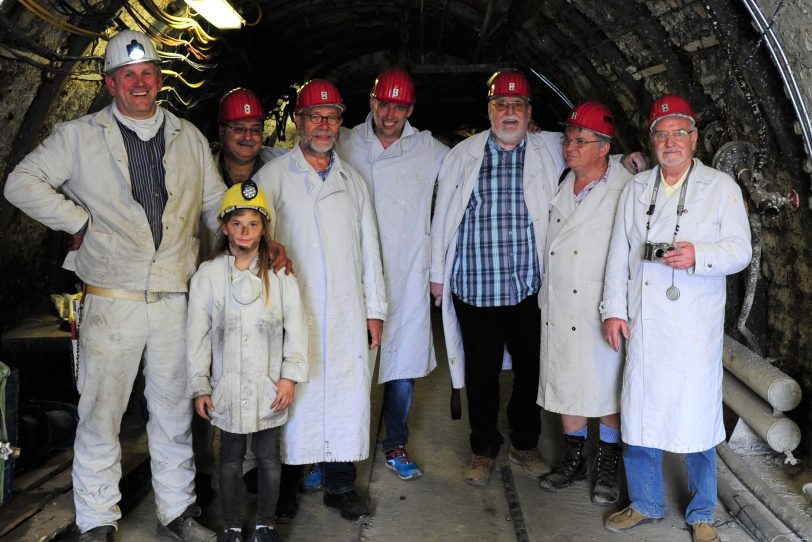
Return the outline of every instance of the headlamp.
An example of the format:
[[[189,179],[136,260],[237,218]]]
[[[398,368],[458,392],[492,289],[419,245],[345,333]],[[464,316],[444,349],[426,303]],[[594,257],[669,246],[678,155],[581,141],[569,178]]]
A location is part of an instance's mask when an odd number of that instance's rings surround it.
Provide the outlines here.
[[[252,200],[256,197],[258,193],[258,189],[256,183],[250,179],[242,183],[241,188],[241,193],[244,199],[248,201]]]
[[[131,60],[136,61],[141,60],[145,54],[145,50],[143,46],[137,40],[133,39],[130,44],[126,46],[128,56]]]

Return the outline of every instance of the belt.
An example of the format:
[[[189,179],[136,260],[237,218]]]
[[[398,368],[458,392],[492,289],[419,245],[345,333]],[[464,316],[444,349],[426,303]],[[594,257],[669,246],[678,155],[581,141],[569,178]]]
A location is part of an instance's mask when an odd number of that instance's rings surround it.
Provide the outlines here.
[[[177,292],[154,292],[142,290],[131,290],[99,287],[85,284],[83,288],[83,293],[104,297],[127,300],[138,301],[142,301],[146,303],[152,303],[157,302]]]

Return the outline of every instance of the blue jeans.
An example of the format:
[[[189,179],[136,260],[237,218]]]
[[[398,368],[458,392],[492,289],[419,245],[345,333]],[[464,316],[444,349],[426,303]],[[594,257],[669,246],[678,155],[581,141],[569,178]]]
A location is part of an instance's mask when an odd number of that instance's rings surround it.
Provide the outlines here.
[[[664,514],[664,501],[663,480],[661,467],[663,451],[659,449],[638,446],[626,445],[623,455],[629,496],[632,508],[643,515],[654,518],[662,518]],[[716,473],[716,456],[715,447],[701,452],[684,454],[691,498],[686,511],[686,522],[692,525],[698,523],[712,523],[717,494]]]
[[[386,452],[400,446],[404,446],[408,441],[409,432],[407,422],[412,402],[415,379],[401,379],[388,381],[384,385],[383,407],[382,413],[386,427],[386,435],[382,442],[382,450]]]

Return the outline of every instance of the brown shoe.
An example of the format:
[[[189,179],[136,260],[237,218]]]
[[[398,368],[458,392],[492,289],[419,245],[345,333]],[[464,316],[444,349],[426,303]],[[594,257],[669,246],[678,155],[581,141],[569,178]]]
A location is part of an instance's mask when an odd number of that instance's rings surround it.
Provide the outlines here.
[[[605,519],[604,524],[606,529],[612,532],[624,532],[642,524],[658,521],[661,518],[652,518],[639,513],[630,506],[619,512],[612,514]]]
[[[479,486],[483,486],[488,484],[493,466],[494,460],[488,457],[474,454],[470,463],[466,469],[464,480],[470,485]]]
[[[510,461],[521,466],[530,475],[538,477],[545,475],[551,471],[550,465],[545,461],[537,448],[533,448],[528,450],[519,450],[511,446],[508,456]]]
[[[720,542],[720,538],[713,524],[709,523],[698,523],[691,525],[692,531],[693,542]]]

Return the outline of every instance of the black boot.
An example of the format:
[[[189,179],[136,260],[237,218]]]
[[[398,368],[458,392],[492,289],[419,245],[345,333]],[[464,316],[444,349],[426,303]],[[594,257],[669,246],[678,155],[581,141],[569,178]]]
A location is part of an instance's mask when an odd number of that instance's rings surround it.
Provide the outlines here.
[[[576,481],[583,480],[587,477],[588,471],[588,464],[585,457],[584,448],[586,440],[584,437],[571,436],[565,434],[563,438],[564,452],[564,456],[560,464],[550,473],[541,477],[539,481],[539,485],[540,489],[552,492],[558,492],[568,487]]]
[[[596,478],[591,497],[593,503],[599,505],[610,505],[616,503],[619,498],[619,487],[617,477],[618,463],[621,457],[622,449],[620,444],[613,444],[600,441],[598,451],[595,468],[596,472]]]

